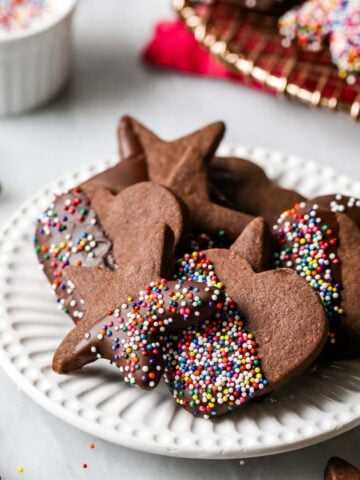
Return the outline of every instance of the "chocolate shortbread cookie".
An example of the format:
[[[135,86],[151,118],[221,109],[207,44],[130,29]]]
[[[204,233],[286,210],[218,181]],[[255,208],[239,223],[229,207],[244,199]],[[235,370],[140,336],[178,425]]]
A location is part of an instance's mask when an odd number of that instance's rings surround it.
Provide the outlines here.
[[[290,206],[305,200],[303,196],[292,190],[282,188],[268,178],[262,168],[250,161],[238,158],[230,158],[216,157],[211,162],[209,166],[209,177],[216,191],[222,195],[229,207],[240,211],[255,217],[263,217],[271,228],[280,214]],[[215,200],[219,196],[215,194]]]
[[[141,182],[126,189],[115,196],[103,188],[99,189],[93,200],[104,220],[104,228],[109,228],[109,233],[114,235],[113,240],[113,249],[114,257],[120,267],[113,271],[95,266],[95,268],[83,267],[79,265],[69,265],[64,268],[64,276],[66,287],[70,290],[76,290],[80,296],[88,306],[83,317],[84,321],[92,323],[97,320],[109,310],[117,306],[118,298],[128,294],[137,295],[146,282],[171,276],[174,262],[174,250],[180,239],[183,227],[183,217],[181,207],[170,191],[160,185],[149,182]],[[129,276],[126,282],[122,279],[125,275]],[[113,283],[112,289],[108,286]]]
[[[291,209],[283,213],[274,227],[278,247],[276,253],[276,266],[293,268],[296,273],[304,278],[318,293],[324,304],[329,320],[330,333],[329,341],[324,354],[331,358],[343,358],[356,357],[360,355],[360,297],[358,291],[358,279],[360,275],[360,230],[357,222],[359,218],[360,204],[359,200],[353,198],[340,196],[326,196],[298,204]]]
[[[247,161],[238,159],[211,159],[224,131],[223,123],[218,122],[172,142],[164,142],[136,121],[126,116],[119,123],[119,150],[123,160],[116,166],[90,179],[66,194],[59,196],[39,220],[34,241],[40,263],[51,283],[60,307],[76,321],[83,318],[86,306],[83,299],[67,280],[64,270],[68,265],[96,267],[112,270],[122,269],[127,263],[127,256],[132,257],[137,248],[124,233],[125,229],[117,225],[118,208],[129,209],[130,205],[117,206],[110,201],[113,193],[117,193],[130,184],[138,182],[151,176],[168,186],[185,206],[192,221],[190,235],[178,251],[182,253],[188,251],[189,245],[198,250],[199,239],[205,249],[204,237],[208,239],[208,245],[229,246],[255,215],[264,215],[268,223],[286,206],[303,198],[295,192],[280,188],[270,181],[259,167]],[[324,285],[320,286],[312,274],[329,276],[328,268],[305,276],[323,298],[331,323],[330,341],[326,352],[332,357],[343,358],[359,355],[359,321],[360,303],[355,280],[358,274],[357,262],[353,261],[358,251],[358,230],[354,227],[360,223],[359,201],[338,196],[324,196],[313,200],[331,216],[346,213],[347,219],[341,217],[334,225],[335,231],[340,221],[342,227],[338,234],[340,245],[338,258],[330,259],[334,273],[330,282],[331,296]],[[242,254],[257,272],[271,267],[269,256],[272,246],[267,234],[267,243],[260,237],[266,233],[263,224],[258,223],[259,235],[251,235],[247,248]],[[280,266],[290,266],[290,252],[280,251],[281,259],[276,259]],[[267,252],[252,248],[254,241],[268,246]],[[337,255],[337,246],[326,246],[328,255]],[[304,256],[301,265],[296,266],[298,273],[305,275]],[[208,184],[206,169],[209,162],[212,185]],[[184,225],[179,225],[179,231],[175,232],[177,245]],[[247,214],[236,212],[228,206],[246,210]],[[321,266],[317,265],[318,271],[325,266],[324,261]],[[291,248],[291,244],[283,245],[285,249]],[[140,215],[140,211],[132,211],[134,215]],[[115,247],[114,237],[119,237]]]
[[[319,298],[304,281],[288,269],[273,270],[256,274],[247,261],[238,255],[237,248],[230,249],[215,249],[186,256],[178,264],[177,277],[186,280],[193,280],[199,277],[208,284],[223,288],[226,296],[223,308],[215,316],[168,338],[165,378],[177,403],[195,415],[207,418],[231,411],[254,398],[285,383],[295,375],[301,373],[314,361],[321,351],[327,338],[327,322],[325,313]]]
[[[119,149],[123,159],[143,154],[146,160],[149,179],[169,188],[186,206],[191,220],[192,228],[202,233],[216,233],[224,229],[230,238],[235,239],[252,219],[249,215],[212,201],[210,194],[211,190],[208,180],[207,167],[224,133],[224,124],[219,121],[193,133],[170,142],[163,141],[147,128],[131,117],[123,117],[120,121],[118,130],[119,134]]]
[[[113,256],[112,247],[113,240],[109,232],[104,231],[99,214],[92,204],[92,200],[98,190],[106,187],[115,192],[119,192],[128,186],[147,179],[146,164],[142,155],[137,155],[120,162],[115,166],[95,176],[64,194],[55,196],[53,201],[38,220],[34,237],[34,246],[40,265],[48,279],[55,294],[60,307],[76,322],[83,318],[85,305],[75,290],[67,288],[64,273],[65,267],[69,265],[77,265],[106,268],[113,270],[117,268],[116,262]]]

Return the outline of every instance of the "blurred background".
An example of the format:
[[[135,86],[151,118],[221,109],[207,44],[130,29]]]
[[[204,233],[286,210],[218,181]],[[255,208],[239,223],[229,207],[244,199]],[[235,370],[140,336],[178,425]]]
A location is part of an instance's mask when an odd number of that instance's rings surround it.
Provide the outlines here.
[[[227,125],[226,142],[261,146],[282,151],[338,168],[345,174],[354,175],[359,156],[359,125],[344,114],[311,109],[295,102],[288,101],[229,82],[183,75],[176,72],[151,68],[141,62],[140,53],[151,36],[156,21],[174,17],[170,0],[147,1],[107,0],[106,3],[93,0],[80,0],[74,21],[75,33],[74,72],[71,83],[61,96],[45,107],[30,114],[0,119],[0,178],[4,187],[4,198],[0,205],[0,214],[18,204],[30,194],[56,176],[82,164],[112,155],[116,150],[115,127],[119,116],[126,113],[136,116],[166,138],[175,137],[216,119],[223,119]]]
[[[359,155],[360,143],[359,126],[345,114],[316,110],[229,82],[191,76],[149,67],[141,62],[140,53],[152,34],[155,23],[159,20],[173,17],[170,0],[80,0],[75,17],[74,28],[75,37],[74,70],[72,81],[59,97],[42,109],[23,115],[0,119],[0,180],[4,189],[0,199],[0,223],[4,222],[14,209],[30,195],[60,174],[114,154],[117,148],[115,133],[117,119],[126,112],[138,118],[165,138],[177,137],[214,120],[223,119],[227,126],[226,141],[274,149],[328,165],[356,179],[360,178]],[[5,480],[17,478],[16,468],[20,465],[27,467],[22,478],[43,480],[98,479],[114,471],[117,478],[201,478],[306,479],[321,479],[321,472],[328,458],[336,454],[354,462],[359,460],[360,429],[356,430],[330,442],[299,452],[277,456],[273,458],[248,460],[243,466],[239,461],[213,462],[162,458],[130,451],[96,440],[96,460],[86,473],[80,466],[88,459],[88,445],[93,439],[48,414],[21,393],[0,369],[0,476]]]

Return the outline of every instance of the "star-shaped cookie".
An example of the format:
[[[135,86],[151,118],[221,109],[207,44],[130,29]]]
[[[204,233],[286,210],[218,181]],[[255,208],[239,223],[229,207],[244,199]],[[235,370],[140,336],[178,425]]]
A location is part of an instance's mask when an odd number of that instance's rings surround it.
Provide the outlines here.
[[[187,207],[193,227],[198,231],[216,233],[224,229],[229,237],[235,239],[251,220],[251,216],[214,203],[211,198],[207,170],[207,166],[213,155],[223,135],[224,127],[222,121],[212,124],[185,137],[169,142],[161,140],[152,132],[135,120],[129,117],[124,117],[119,123],[119,137],[120,151],[124,158],[140,153],[139,144],[145,156],[150,180],[154,181],[169,188]]]

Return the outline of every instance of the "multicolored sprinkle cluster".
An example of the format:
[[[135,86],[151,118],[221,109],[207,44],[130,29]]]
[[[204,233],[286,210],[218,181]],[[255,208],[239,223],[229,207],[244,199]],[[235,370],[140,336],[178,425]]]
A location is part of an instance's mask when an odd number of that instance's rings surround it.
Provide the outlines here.
[[[81,319],[83,315],[83,307],[80,300],[73,295],[73,286],[67,281],[64,270],[67,265],[86,266],[107,266],[106,258],[109,254],[112,246],[111,242],[105,236],[98,224],[95,212],[91,209],[88,197],[77,187],[65,195],[55,197],[54,201],[38,220],[37,231],[33,239],[35,250],[39,260],[40,267],[50,273],[52,277],[52,289],[57,296],[58,303],[65,312],[72,315],[74,319]]]
[[[218,313],[195,327],[190,327],[179,334],[169,337],[166,347],[167,355],[166,360],[165,379],[169,386],[177,403],[191,411],[196,416],[201,416],[206,419],[234,409],[252,398],[267,385],[267,381],[264,377],[261,367],[261,362],[257,352],[257,344],[252,334],[247,332],[235,302],[225,294],[225,300]],[[207,259],[204,251],[185,255],[177,264],[176,278],[181,281],[192,280],[222,290],[223,286],[215,274],[211,261]]]
[[[34,21],[50,11],[49,0],[0,0],[0,30],[2,29],[10,32],[28,29],[32,26]]]
[[[341,76],[345,76],[349,73],[360,72],[360,0],[309,0],[299,7],[291,10],[281,17],[279,21],[280,32],[289,41],[296,39],[298,44],[303,48],[313,51],[318,51],[323,47],[326,40],[329,40],[331,54],[333,62],[338,68]]]
[[[130,297],[121,307],[109,312],[100,331],[90,331],[85,334],[85,340],[92,343],[91,352],[99,358],[104,357],[110,360],[122,373],[125,381],[143,388],[154,388],[158,383],[163,372],[166,353],[163,349],[164,334],[172,327],[176,328],[179,322],[183,326],[190,322],[191,316],[200,318],[205,308],[205,315],[211,310],[215,311],[220,293],[214,292],[206,306],[202,292],[210,292],[210,288],[199,288],[196,284],[180,281],[168,281],[163,279],[159,282],[152,282],[141,292],[136,300]],[[210,293],[206,296],[210,298]]]
[[[157,310],[163,311],[162,290],[167,288],[165,282],[148,285],[139,298],[138,302],[133,303],[133,298],[129,297],[127,303],[109,313],[103,326],[96,336],[98,341],[96,346],[92,344],[91,351],[99,358],[103,357],[108,358],[106,345],[105,341],[110,339],[111,350],[110,361],[117,367],[124,376],[124,380],[134,387],[137,383],[137,377],[141,375],[141,382],[151,388],[156,386],[155,380],[163,370],[161,350],[162,333],[166,324],[166,320],[159,322],[156,314]],[[87,332],[85,336],[85,340],[91,340],[91,333]],[[144,356],[147,364],[143,364]]]
[[[291,268],[299,275],[305,279],[320,296],[330,322],[330,342],[335,343],[335,335],[336,325],[343,313],[340,295],[341,290],[339,260],[337,253],[337,237],[333,227],[325,223],[319,211],[318,205],[314,204],[308,209],[305,203],[299,203],[293,209],[283,212],[278,220],[278,224],[273,227],[277,237],[278,250],[275,254],[275,266]]]

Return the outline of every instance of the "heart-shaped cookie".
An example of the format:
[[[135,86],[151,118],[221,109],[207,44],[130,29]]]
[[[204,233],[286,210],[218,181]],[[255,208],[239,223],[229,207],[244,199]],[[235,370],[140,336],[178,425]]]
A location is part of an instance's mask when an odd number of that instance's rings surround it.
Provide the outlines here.
[[[320,299],[305,282],[289,269],[272,270],[256,274],[247,261],[238,254],[236,247],[231,250],[215,249],[185,257],[178,268],[177,275],[183,279],[183,273],[200,271],[209,276],[209,281],[224,289],[226,296],[224,308],[213,318],[168,338],[165,378],[177,403],[195,415],[207,418],[231,411],[264,392],[275,389],[306,369],[319,355],[327,339],[327,319]]]
[[[207,166],[213,155],[224,133],[224,124],[220,122],[213,123],[189,135],[170,142],[163,141],[147,128],[131,117],[124,117],[119,123],[119,148],[123,158],[143,154],[146,160],[149,179],[167,187],[184,203],[188,210],[192,226],[196,231],[214,233],[224,230],[230,238],[235,239],[250,221],[252,217],[241,212],[213,202],[210,195],[211,187],[208,181]]]
[[[157,230],[164,235],[164,240],[159,241],[160,247],[163,241],[167,242],[167,251],[173,256],[173,251],[182,234],[183,226],[182,209],[173,195],[166,189],[158,185],[142,182],[126,189],[118,195],[114,195],[103,187],[99,187],[93,193],[91,206],[87,196],[80,192],[63,196],[61,202],[67,210],[72,209],[68,215],[83,215],[77,220],[73,218],[71,222],[56,227],[55,223],[59,216],[47,215],[53,223],[45,228],[44,223],[39,234],[41,239],[36,242],[39,257],[46,271],[52,279],[55,292],[63,308],[76,320],[83,319],[86,308],[84,297],[77,288],[77,278],[73,279],[71,275],[76,275],[70,267],[94,267],[103,269],[96,275],[105,275],[104,270],[112,271],[125,269],[129,264],[140,273],[149,266],[143,262],[136,263],[143,245],[151,236],[145,233],[145,239],[135,233],[137,229],[140,233],[144,229],[148,231],[159,222],[164,226]],[[161,260],[162,250],[156,252],[155,245],[147,245],[147,251],[156,259]],[[63,235],[59,241],[53,241],[57,230]],[[136,286],[135,295],[143,285],[135,282]],[[130,224],[135,231],[130,234],[126,231]],[[80,214],[74,210],[87,206]],[[155,202],[151,211],[148,201]],[[49,235],[54,243],[47,244]],[[132,286],[128,282],[127,289]],[[172,264],[166,260],[166,265]]]

